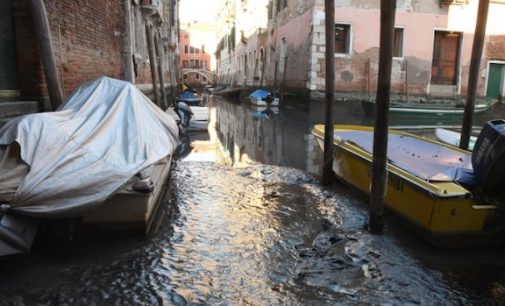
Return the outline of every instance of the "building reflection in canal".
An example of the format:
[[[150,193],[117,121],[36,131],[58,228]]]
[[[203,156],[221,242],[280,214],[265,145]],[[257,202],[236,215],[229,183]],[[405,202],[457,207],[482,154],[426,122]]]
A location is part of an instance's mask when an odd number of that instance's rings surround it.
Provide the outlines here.
[[[226,164],[246,163],[252,161],[267,164],[297,168],[313,174],[320,174],[322,160],[321,151],[310,131],[314,125],[324,122],[324,101],[308,101],[308,98],[291,98],[280,107],[257,107],[245,100],[239,101],[230,101],[224,100],[220,97],[214,97],[209,104],[213,118],[209,130],[212,139],[216,140],[220,149],[217,153],[217,161]],[[439,116],[427,117],[416,117],[412,115],[390,115],[390,126],[430,137],[434,131],[435,127],[442,127],[458,129],[461,125],[462,117],[443,117]],[[335,124],[352,124],[374,126],[374,117],[365,113],[360,101],[338,101],[335,108],[334,120]],[[483,115],[474,115],[474,126],[477,130],[485,121],[505,115],[505,107],[497,104],[492,110]]]

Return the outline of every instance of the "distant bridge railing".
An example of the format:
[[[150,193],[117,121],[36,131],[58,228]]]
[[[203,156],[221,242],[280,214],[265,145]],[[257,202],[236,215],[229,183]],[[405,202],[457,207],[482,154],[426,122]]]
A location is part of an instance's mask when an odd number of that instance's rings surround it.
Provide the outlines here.
[[[182,73],[183,75],[192,74],[198,74],[205,77],[208,81],[209,83],[213,83],[215,82],[216,74],[213,72],[205,69],[189,68],[184,68],[182,69]]]

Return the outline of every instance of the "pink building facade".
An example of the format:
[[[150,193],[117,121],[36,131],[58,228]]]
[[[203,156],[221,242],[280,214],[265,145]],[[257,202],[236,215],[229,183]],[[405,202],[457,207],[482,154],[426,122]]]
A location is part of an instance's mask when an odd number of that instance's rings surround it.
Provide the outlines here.
[[[210,55],[205,52],[205,46],[200,46],[198,47],[191,45],[191,41],[190,32],[183,30],[181,30],[179,35],[180,55],[179,63],[182,70],[183,83],[189,85],[194,86],[206,84],[210,81],[208,78],[209,74],[201,72],[210,71],[211,59]]]
[[[478,0],[459,1],[431,0],[397,0],[392,85],[392,91],[400,99],[459,98],[466,95],[470,60],[477,13]],[[325,91],[325,17],[323,0],[270,0],[268,4],[268,24],[266,29],[258,29],[255,34],[245,39],[240,36],[241,29],[235,28],[234,71],[236,81],[250,86],[262,80],[263,85],[272,86],[281,82],[290,90]],[[377,84],[380,24],[380,1],[335,0],[335,35],[336,91],[358,97],[375,96]],[[481,61],[477,95],[500,100],[505,94],[505,1],[497,0],[490,3],[485,44]],[[226,72],[218,67],[218,76]],[[246,74],[244,65],[249,65]]]

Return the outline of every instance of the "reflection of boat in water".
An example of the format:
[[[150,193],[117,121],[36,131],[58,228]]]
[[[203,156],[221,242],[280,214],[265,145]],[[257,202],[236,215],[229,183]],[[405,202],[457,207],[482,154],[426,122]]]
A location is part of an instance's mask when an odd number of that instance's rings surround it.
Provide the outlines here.
[[[279,104],[279,98],[277,97],[272,93],[268,91],[260,89],[253,91],[249,96],[249,98],[251,102],[252,103],[259,106],[264,106],[268,105],[273,106],[278,106]]]
[[[76,90],[59,111],[34,114],[10,121],[0,131],[0,255],[28,251],[36,231],[33,225],[39,220],[72,218],[78,225],[89,224],[118,228],[133,228],[143,232],[149,228],[158,206],[170,168],[172,155],[178,141],[178,129],[174,120],[167,115],[130,83],[103,77],[95,81],[86,83]]]
[[[454,131],[442,128],[436,128],[435,130],[435,134],[438,140],[447,144],[449,144],[458,147],[460,143],[461,133]],[[468,148],[471,152],[473,150],[477,137],[471,135]]]
[[[176,99],[176,101],[180,102],[184,102],[190,106],[201,106],[202,102],[202,97],[199,95],[193,90],[186,90],[179,94],[179,95]]]
[[[496,191],[483,186],[490,184],[481,178],[492,179],[490,175],[481,175],[489,172],[482,161],[472,170],[472,153],[435,141],[398,131],[390,130],[388,138],[388,167],[387,189],[384,201],[386,206],[411,228],[415,230],[424,238],[434,244],[442,246],[467,246],[483,244],[503,244],[505,237],[503,232],[505,220],[500,213],[502,207],[494,202],[484,200],[498,195]],[[333,163],[333,171],[339,179],[364,193],[369,195],[373,141],[373,128],[362,126],[337,126],[334,130],[334,139],[335,155]],[[324,140],[324,125],[316,125],[312,131],[322,148]],[[486,142],[487,133],[481,133],[482,143]],[[493,175],[501,180],[505,176]],[[489,140],[486,149],[490,151]]]

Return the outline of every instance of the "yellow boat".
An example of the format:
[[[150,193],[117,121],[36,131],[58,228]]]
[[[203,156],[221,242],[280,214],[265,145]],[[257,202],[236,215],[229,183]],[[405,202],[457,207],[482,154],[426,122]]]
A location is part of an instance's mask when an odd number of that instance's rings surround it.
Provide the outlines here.
[[[472,172],[470,152],[432,140],[396,130],[390,130],[388,138],[388,176],[385,200],[385,207],[396,215],[401,216],[400,220],[414,230],[430,243],[440,246],[453,247],[457,246],[498,245],[504,243],[503,222],[497,217],[500,210],[484,201],[476,193],[477,187],[470,187],[452,177],[467,172]],[[370,191],[373,138],[373,128],[364,126],[334,125],[334,139],[335,155],[333,163],[333,170],[338,179],[368,195]],[[324,125],[316,125],[312,130],[322,149],[324,146]],[[441,162],[443,168],[440,172],[432,161]],[[421,148],[416,147],[419,143]]]

